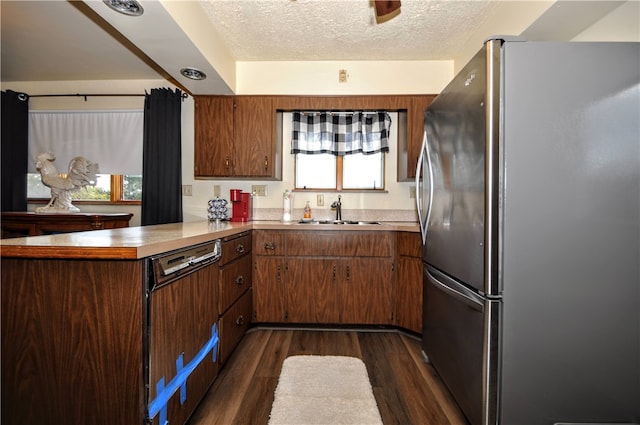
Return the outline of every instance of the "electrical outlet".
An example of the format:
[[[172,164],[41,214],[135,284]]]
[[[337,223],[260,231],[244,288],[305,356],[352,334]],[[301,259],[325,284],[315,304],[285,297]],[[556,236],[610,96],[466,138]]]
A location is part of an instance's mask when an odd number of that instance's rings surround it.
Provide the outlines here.
[[[263,197],[267,196],[267,186],[265,185],[252,185],[252,193],[256,196]]]
[[[192,185],[182,185],[182,195],[185,196],[192,196]]]
[[[409,189],[409,196],[411,199],[415,199],[416,197],[416,187],[414,186],[410,186]]]
[[[214,185],[213,190],[215,198],[216,197],[220,197],[221,191],[220,185]]]
[[[324,195],[320,194],[318,194],[317,197],[317,206],[324,206]]]

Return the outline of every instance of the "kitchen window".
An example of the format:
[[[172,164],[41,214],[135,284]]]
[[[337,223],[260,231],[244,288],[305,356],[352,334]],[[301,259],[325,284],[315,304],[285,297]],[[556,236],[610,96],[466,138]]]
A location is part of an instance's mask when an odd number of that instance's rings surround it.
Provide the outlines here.
[[[59,173],[66,174],[69,161],[76,156],[82,156],[99,164],[100,172],[95,186],[88,186],[72,194],[72,200],[102,203],[128,203],[139,204],[142,198],[142,155],[144,114],[142,110],[65,111],[53,110],[37,110],[29,112],[29,168],[27,178],[27,196],[29,200],[50,199],[50,189],[42,184],[40,174],[35,168],[36,158],[42,152],[52,152],[56,157],[55,165]]]
[[[295,189],[342,190],[385,190],[385,154],[389,149],[389,138],[391,127],[391,116],[388,112],[368,111],[357,111],[353,112],[292,112],[291,153],[295,155]]]

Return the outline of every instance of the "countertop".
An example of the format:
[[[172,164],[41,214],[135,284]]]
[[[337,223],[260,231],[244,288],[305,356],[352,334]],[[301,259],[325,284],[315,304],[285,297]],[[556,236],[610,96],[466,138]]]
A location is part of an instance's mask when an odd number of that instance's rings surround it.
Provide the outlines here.
[[[69,233],[8,239],[0,239],[0,256],[5,257],[98,259],[119,259],[128,260],[141,259],[162,253],[255,229],[322,231],[396,231],[419,232],[419,224],[411,222],[382,222],[378,224],[329,224],[270,221],[255,221],[243,223],[235,222],[212,222],[204,220],[192,222],[122,228],[116,229]]]

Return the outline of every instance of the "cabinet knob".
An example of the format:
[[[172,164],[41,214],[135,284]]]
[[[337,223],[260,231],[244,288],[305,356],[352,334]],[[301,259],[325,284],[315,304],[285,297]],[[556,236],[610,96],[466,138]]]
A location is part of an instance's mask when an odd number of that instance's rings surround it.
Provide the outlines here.
[[[236,281],[235,279],[236,284],[240,285],[244,284],[244,277],[242,275],[238,275],[240,276],[237,276]]]
[[[277,245],[273,242],[266,242],[264,245],[264,249],[267,250],[275,250]]]
[[[264,163],[264,168],[266,172],[268,169],[268,156],[265,156]]]
[[[227,156],[225,158],[225,168],[228,169],[230,168],[230,158],[231,157]]]
[[[245,252],[245,248],[243,244],[238,244],[237,248],[236,246],[236,250],[238,253],[242,253]]]
[[[244,323],[244,319],[243,315],[240,315],[236,320],[236,325],[240,326]]]

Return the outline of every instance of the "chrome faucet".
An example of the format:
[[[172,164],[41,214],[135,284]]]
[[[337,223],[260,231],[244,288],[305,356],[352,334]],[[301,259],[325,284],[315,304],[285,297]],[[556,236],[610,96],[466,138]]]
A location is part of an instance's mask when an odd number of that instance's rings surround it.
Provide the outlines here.
[[[331,208],[336,210],[336,221],[340,221],[342,220],[341,209],[341,197],[342,196],[338,195],[338,200],[333,202],[331,205]]]

